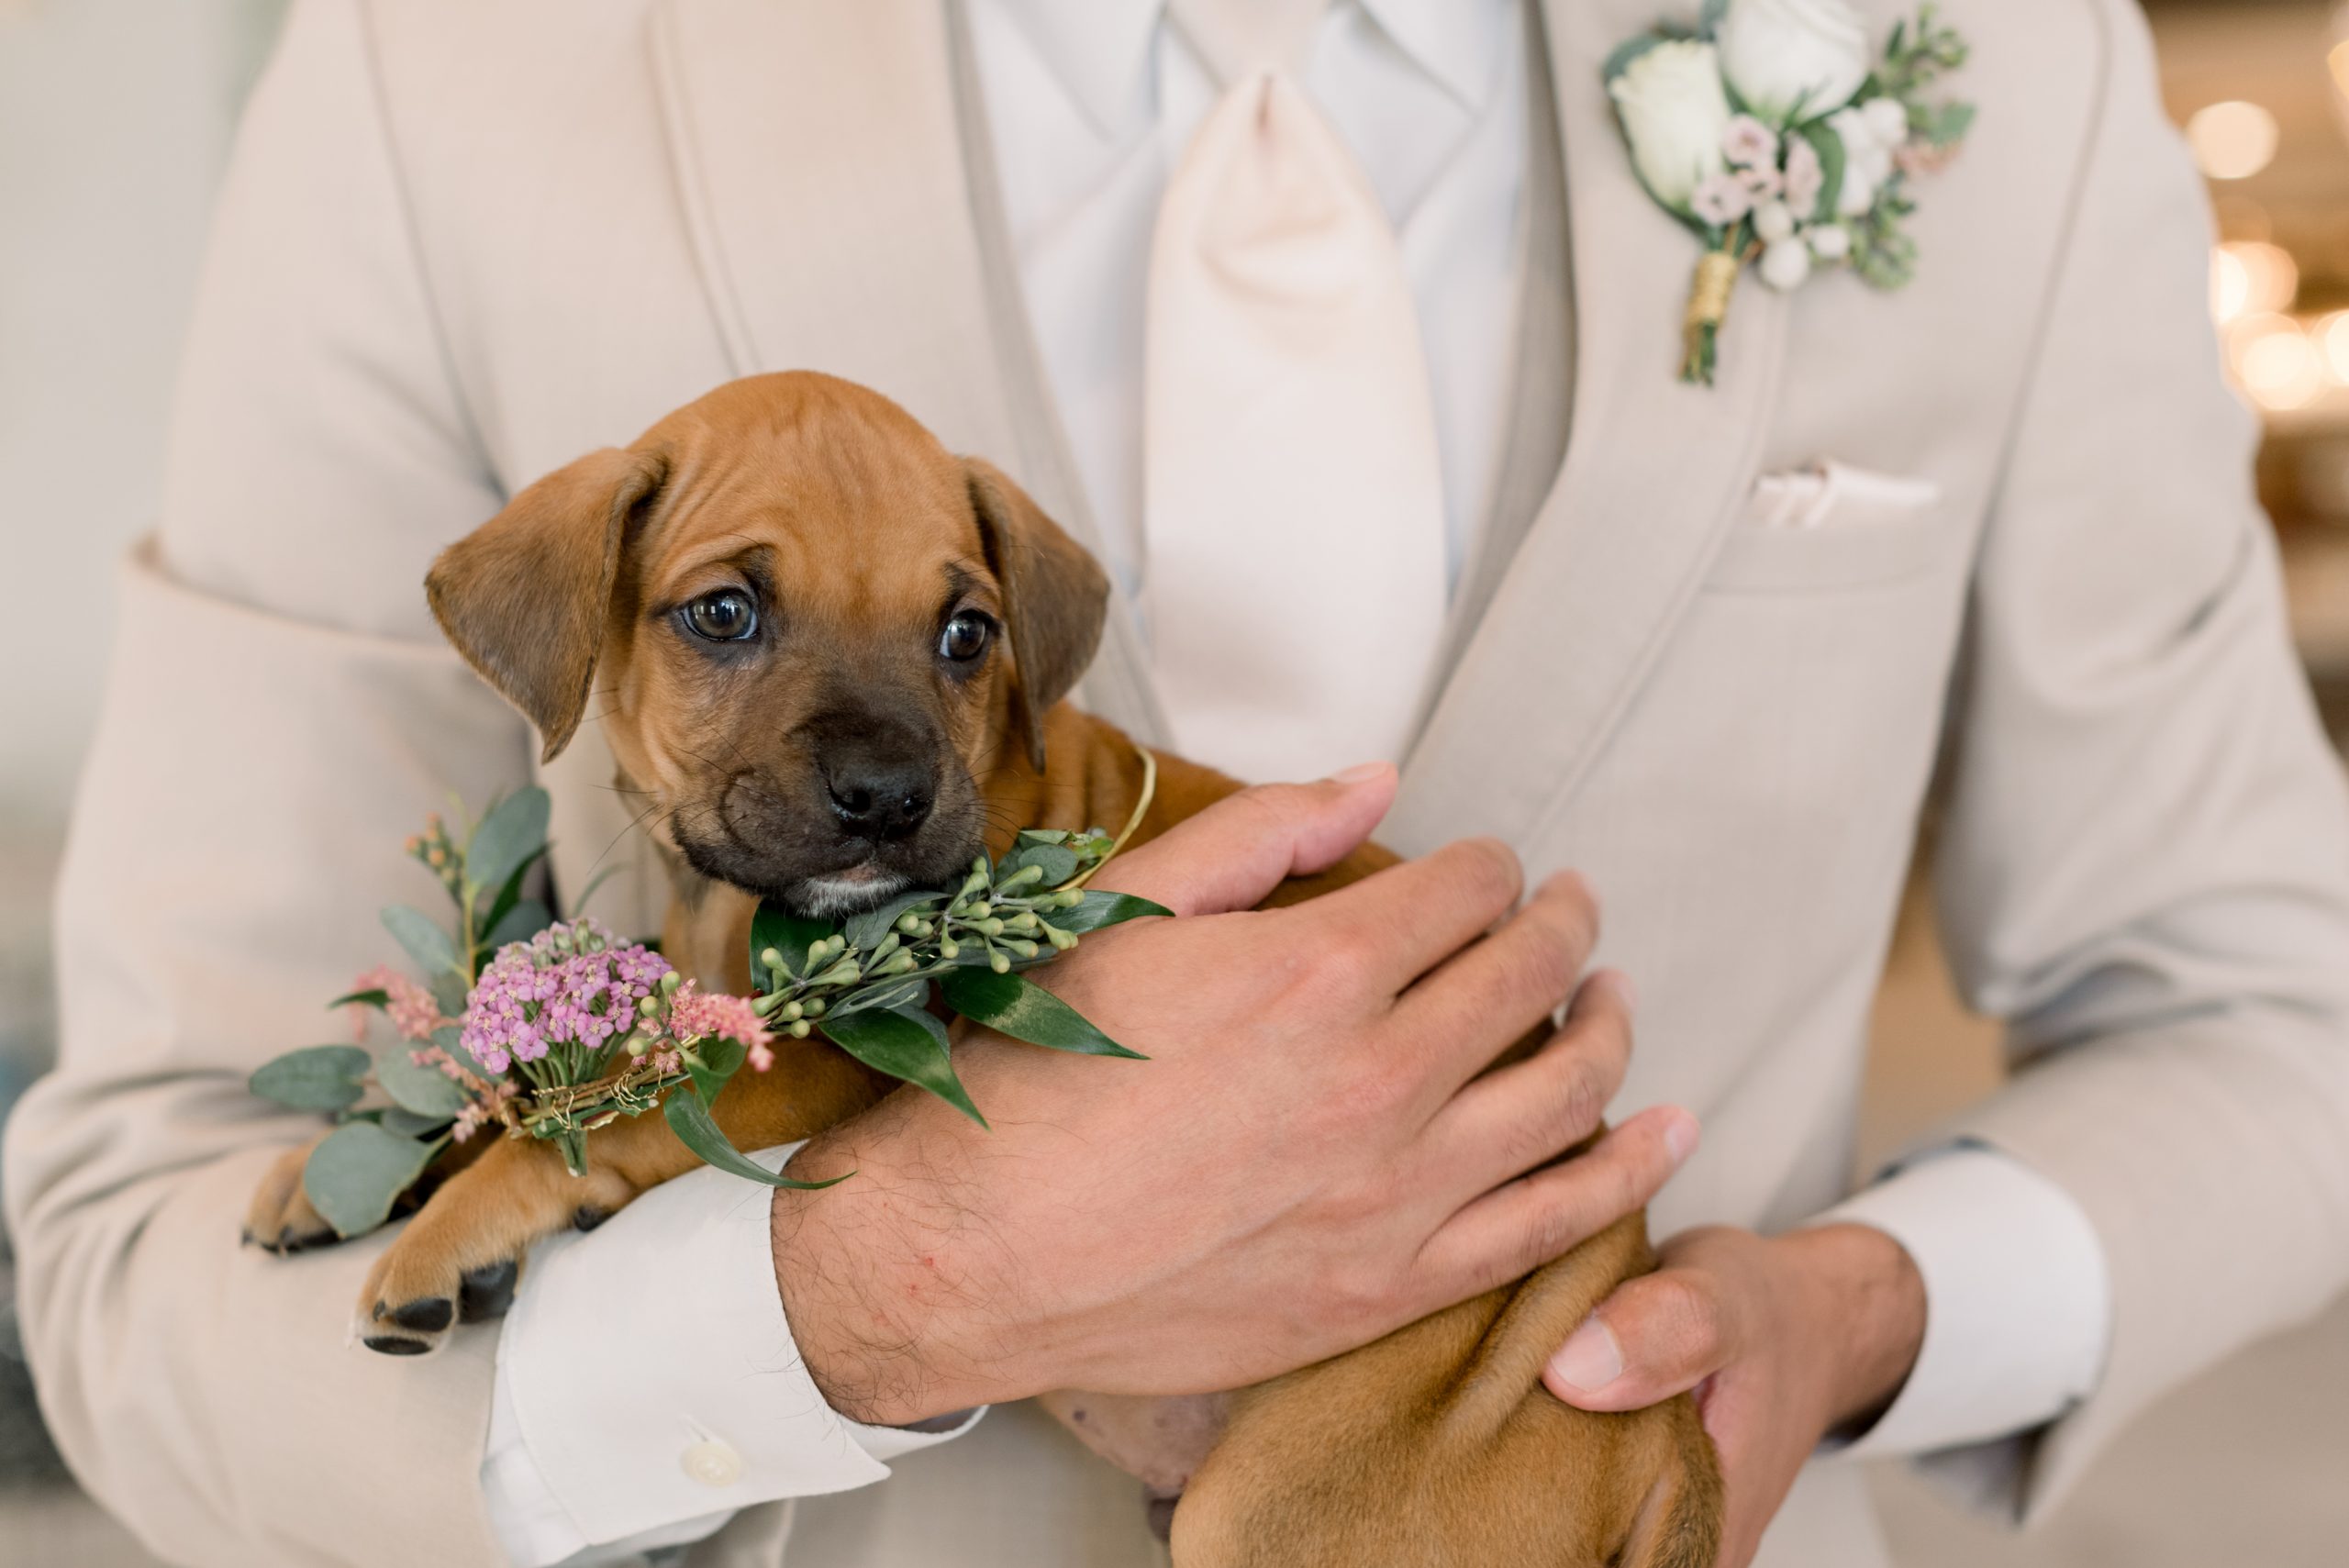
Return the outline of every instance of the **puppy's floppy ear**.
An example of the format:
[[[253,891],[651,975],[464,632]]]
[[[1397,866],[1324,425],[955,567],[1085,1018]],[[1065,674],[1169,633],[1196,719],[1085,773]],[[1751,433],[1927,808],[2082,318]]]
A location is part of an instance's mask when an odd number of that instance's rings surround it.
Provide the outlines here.
[[[988,562],[1002,590],[1016,671],[1011,704],[1012,721],[1023,733],[1031,764],[1040,773],[1044,766],[1044,715],[1073,687],[1094,656],[1105,622],[1109,584],[1097,562],[1007,476],[983,459],[963,459],[970,496],[983,534]]]
[[[667,474],[662,454],[605,448],[540,479],[520,492],[500,514],[440,553],[425,579],[429,603],[445,635],[473,668],[537,726],[544,740],[543,761],[551,761],[569,743],[585,710],[622,555],[632,524]]]

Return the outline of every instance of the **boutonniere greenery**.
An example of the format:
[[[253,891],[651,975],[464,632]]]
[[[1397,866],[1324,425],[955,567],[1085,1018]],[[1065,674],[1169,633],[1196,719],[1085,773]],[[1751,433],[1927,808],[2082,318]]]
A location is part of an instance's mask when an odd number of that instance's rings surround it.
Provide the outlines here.
[[[1913,21],[1895,26],[1880,55],[1872,55],[1865,24],[1847,0],[1708,0],[1696,28],[1660,27],[1617,48],[1605,65],[1606,83],[1639,178],[1655,202],[1697,235],[1703,248],[1685,317],[1680,378],[1709,384],[1714,380],[1719,339],[1737,279],[1750,263],[1770,287],[1791,292],[1821,269],[1846,265],[1873,287],[1897,289],[1912,277],[1917,250],[1902,225],[1914,210],[1909,182],[1942,166],[1954,154],[1974,120],[1973,106],[1930,96],[1938,79],[1965,63],[1968,46],[1927,4]]]
[[[405,904],[384,908],[380,918],[418,973],[378,967],[328,1006],[354,1009],[358,1044],[318,1044],[282,1055],[250,1074],[252,1092],[295,1109],[331,1113],[338,1122],[304,1166],[304,1193],[341,1238],[373,1230],[449,1145],[487,1133],[554,1141],[574,1176],[586,1170],[586,1133],[615,1119],[659,1110],[680,1140],[707,1163],[774,1186],[811,1186],[767,1172],[734,1149],[711,1115],[712,1101],[736,1072],[770,1070],[777,1037],[820,1038],[884,1073],[920,1086],[985,1125],[952,1068],[947,1029],[930,1003],[1030,1044],[1091,1055],[1136,1057],[1022,973],[1074,948],[1084,934],[1165,909],[1144,899],[1085,887],[1141,820],[1139,808],[1122,833],[1023,831],[1000,862],[982,855],[955,886],[912,892],[843,922],[810,921],[763,904],[750,935],[753,996],[713,995],[677,973],[651,942],[626,942],[584,915],[561,919],[524,890],[548,847],[549,796],[532,788],[510,796],[454,835],[437,816],[406,846],[451,899],[453,929]],[[364,1047],[371,1014],[382,1013],[396,1040],[378,1051]],[[1146,752],[1145,809],[1155,774]]]

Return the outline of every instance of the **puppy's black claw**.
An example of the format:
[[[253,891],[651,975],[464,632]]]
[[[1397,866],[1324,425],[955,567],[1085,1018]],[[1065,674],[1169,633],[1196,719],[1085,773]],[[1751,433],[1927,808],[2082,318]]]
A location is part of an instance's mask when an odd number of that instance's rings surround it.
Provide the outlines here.
[[[610,1211],[593,1205],[582,1205],[575,1210],[573,1221],[574,1229],[582,1232],[592,1231],[610,1218]]]
[[[463,1275],[459,1304],[461,1319],[469,1322],[504,1315],[512,1301],[519,1268],[516,1260],[507,1260],[471,1271]]]
[[[455,1317],[455,1305],[447,1297],[430,1297],[408,1302],[388,1312],[377,1312],[378,1318],[398,1327],[428,1333],[437,1333],[450,1327]]]
[[[367,1336],[362,1342],[368,1348],[378,1352],[392,1355],[416,1355],[427,1352],[432,1348],[428,1341],[395,1335]]]

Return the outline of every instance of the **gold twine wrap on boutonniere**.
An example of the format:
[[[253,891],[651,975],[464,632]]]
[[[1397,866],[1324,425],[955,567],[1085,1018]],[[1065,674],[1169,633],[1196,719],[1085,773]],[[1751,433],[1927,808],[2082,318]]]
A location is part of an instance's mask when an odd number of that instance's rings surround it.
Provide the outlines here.
[[[1725,320],[1743,261],[1729,251],[1709,250],[1700,257],[1693,279],[1684,319],[1684,361],[1681,373],[1683,380],[1711,383],[1720,330]]]

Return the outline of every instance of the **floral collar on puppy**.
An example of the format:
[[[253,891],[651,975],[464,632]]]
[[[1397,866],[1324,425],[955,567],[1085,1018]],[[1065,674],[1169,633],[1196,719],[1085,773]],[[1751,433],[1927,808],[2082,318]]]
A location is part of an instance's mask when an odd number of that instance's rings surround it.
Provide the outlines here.
[[[1943,165],[1956,151],[1975,116],[1970,103],[1928,101],[1926,92],[1943,73],[1964,64],[1968,47],[1926,4],[1914,23],[1898,24],[1873,66],[1865,23],[1847,0],[1707,0],[1697,28],[1659,27],[1618,47],[1605,65],[1605,78],[1638,175],[1653,198],[1704,242],[1685,320],[1681,379],[1712,384],[1719,335],[1738,275],[1752,261],[1766,284],[1784,292],[1798,288],[1819,268],[1847,264],[1873,287],[1898,288],[1913,275],[1917,249],[1901,224],[1914,210],[1908,182]]]

